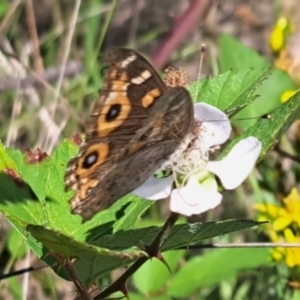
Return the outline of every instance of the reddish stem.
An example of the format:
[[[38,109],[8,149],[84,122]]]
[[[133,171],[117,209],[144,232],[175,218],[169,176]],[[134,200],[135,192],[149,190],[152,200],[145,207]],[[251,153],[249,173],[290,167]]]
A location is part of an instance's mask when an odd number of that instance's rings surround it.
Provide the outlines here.
[[[188,33],[194,29],[200,21],[198,20],[203,20],[209,7],[210,7],[211,1],[205,0],[194,0],[187,9],[184,13],[177,17],[174,26],[166,40],[164,40],[162,44],[158,46],[157,51],[153,54],[151,59],[152,63],[155,68],[160,69],[164,67],[173,51],[179,46],[186,37]]]

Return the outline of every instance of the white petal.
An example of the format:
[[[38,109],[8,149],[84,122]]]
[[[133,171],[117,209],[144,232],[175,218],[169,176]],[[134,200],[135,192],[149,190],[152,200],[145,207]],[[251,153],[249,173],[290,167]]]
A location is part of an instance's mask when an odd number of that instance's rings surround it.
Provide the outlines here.
[[[179,213],[186,216],[196,215],[205,212],[210,209],[214,208],[221,203],[222,199],[222,195],[215,190],[207,189],[203,188],[199,183],[196,176],[191,176],[186,186],[182,188],[178,189],[174,189],[171,194],[170,209],[171,211]]]
[[[203,122],[202,125],[203,130],[201,130],[200,137],[201,141],[201,145],[207,150],[211,147],[217,145],[223,144],[229,137],[231,132],[231,125],[229,120],[226,114],[217,108],[208,104],[204,103],[198,103],[194,105],[195,116],[199,121]]]
[[[171,192],[172,183],[174,180],[173,176],[171,176],[164,178],[157,178],[153,176],[151,176],[145,183],[135,190],[132,192],[136,195],[140,197],[145,198],[149,200],[156,200],[163,199],[169,196]]]
[[[234,189],[242,183],[248,176],[254,167],[260,153],[261,149],[261,142],[257,138],[253,137],[249,137],[240,141],[235,145],[224,159],[220,161],[211,162],[209,161],[207,165],[207,169],[217,175],[220,179],[225,189]]]

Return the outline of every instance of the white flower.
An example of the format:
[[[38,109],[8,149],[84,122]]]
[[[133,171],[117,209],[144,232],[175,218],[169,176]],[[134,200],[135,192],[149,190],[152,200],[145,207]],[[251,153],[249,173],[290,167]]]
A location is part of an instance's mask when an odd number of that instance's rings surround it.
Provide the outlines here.
[[[217,175],[225,189],[234,189],[240,185],[247,177],[252,170],[256,162],[261,150],[261,143],[256,137],[249,137],[239,141],[223,159],[219,161],[209,161],[209,155],[213,147],[222,144],[229,138],[231,131],[231,125],[226,115],[218,109],[205,103],[199,103],[194,106],[196,121],[201,121],[201,129],[192,150],[185,151],[173,164],[173,168],[175,175],[163,178],[150,177],[144,184],[134,191],[135,195],[151,200],[156,200],[165,198],[170,195],[170,210],[188,216],[202,213],[219,205],[222,200],[222,195],[218,191],[218,186],[213,174]],[[175,178],[176,182],[181,181],[176,189],[172,190],[172,185]]]

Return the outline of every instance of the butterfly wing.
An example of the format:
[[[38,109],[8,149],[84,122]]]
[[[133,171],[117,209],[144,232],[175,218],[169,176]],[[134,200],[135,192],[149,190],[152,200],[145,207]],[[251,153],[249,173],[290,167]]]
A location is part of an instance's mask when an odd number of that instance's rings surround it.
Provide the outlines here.
[[[119,155],[117,162],[112,168],[101,177],[96,186],[86,197],[85,201],[76,203],[72,207],[73,212],[80,214],[84,220],[88,220],[96,213],[111,206],[112,204],[123,196],[139,187],[142,184],[165,162],[181,143],[186,135],[193,130],[193,105],[189,93],[183,88],[175,88],[167,91],[154,105],[148,117],[145,121],[143,126]]]
[[[122,48],[116,49],[109,53],[105,60],[108,65],[108,70],[104,79],[104,84],[100,94],[100,98],[93,110],[87,125],[86,143],[80,150],[80,155],[69,162],[65,178],[67,190],[72,189],[76,191],[75,196],[70,200],[72,213],[80,214],[84,220],[88,220],[99,211],[109,207],[118,199],[136,188],[151,176],[164,160],[172,154],[187,132],[193,117],[193,106],[188,92],[183,88],[175,88],[167,90],[159,76],[149,63],[142,56],[131,50]]]

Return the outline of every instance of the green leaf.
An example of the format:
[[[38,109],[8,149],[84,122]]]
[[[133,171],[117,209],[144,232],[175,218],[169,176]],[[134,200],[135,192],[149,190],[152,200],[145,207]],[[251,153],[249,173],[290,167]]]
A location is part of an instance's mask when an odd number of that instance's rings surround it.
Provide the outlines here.
[[[151,298],[147,298],[147,299],[154,300],[173,300],[172,298],[166,295],[159,295],[157,296],[151,296]],[[129,297],[131,297],[128,299],[133,300],[145,300],[145,295],[141,295],[133,293],[130,293]]]
[[[2,0],[0,4],[0,18],[4,17],[4,15],[8,12],[10,5],[9,1],[5,0]]]
[[[63,179],[65,171],[66,165],[70,158],[76,155],[78,147],[71,142],[66,140],[56,149],[51,157],[44,160],[42,162],[33,164],[28,162],[25,154],[18,150],[9,149],[1,152],[0,163],[5,163],[10,160],[10,164],[17,166],[17,170],[22,176],[23,183],[18,184],[12,177],[6,174],[0,174],[1,178],[0,185],[2,192],[0,196],[0,210],[4,212],[10,220],[16,222],[25,229],[28,224],[44,225],[71,236],[80,241],[87,238],[92,239],[108,231],[111,233],[117,230],[124,230],[133,226],[136,221],[145,210],[152,205],[152,201],[145,201],[137,197],[130,195],[116,202],[111,208],[100,213],[91,220],[82,225],[80,216],[71,214],[68,201],[74,192],[65,193]]]
[[[116,202],[111,208],[100,213],[91,220],[82,225],[81,216],[70,214],[70,206],[68,202],[73,192],[65,193],[63,179],[66,165],[70,158],[76,155],[78,146],[66,139],[55,151],[51,157],[36,163],[31,163],[28,155],[18,150],[6,149],[0,144],[0,164],[14,166],[14,172],[23,176],[17,179],[11,174],[0,173],[0,209],[12,224],[24,238],[28,244],[38,256],[46,259],[48,251],[60,252],[62,256],[67,257],[71,254],[75,247],[80,253],[80,259],[75,263],[82,280],[91,281],[94,276],[102,276],[113,269],[128,264],[132,260],[116,258],[110,255],[104,257],[101,253],[106,253],[106,245],[101,248],[89,245],[94,252],[92,256],[89,246],[86,242],[90,242],[104,234],[112,234],[118,230],[125,230],[132,227],[146,209],[152,205],[152,201],[146,201],[131,195],[125,197]],[[37,234],[34,230],[26,231],[27,225],[47,226],[42,234]],[[62,242],[56,241],[57,237],[64,238]],[[87,271],[87,261],[91,263],[89,265],[91,270]],[[93,266],[97,266],[97,272],[94,271]],[[56,264],[55,271],[59,272]],[[86,256],[92,258],[86,260]],[[43,243],[38,242],[37,239]]]
[[[13,159],[11,159],[5,147],[1,142],[0,144],[0,171],[5,171],[3,170],[9,169],[16,170],[17,168],[16,164]]]
[[[291,125],[300,115],[300,92],[297,92],[289,101],[283,104],[271,113],[269,119],[261,119],[257,122],[251,127],[246,130],[236,139],[229,144],[224,150],[219,158],[223,157],[238,141],[247,137],[252,136],[256,137],[260,140],[262,144],[262,148],[261,155],[263,155],[271,148],[272,148]]]
[[[253,102],[257,98],[256,91],[257,88],[271,71],[267,67],[267,69],[256,71],[252,70],[242,71],[238,73],[231,71],[219,75],[211,79],[208,78],[201,81],[193,83],[189,88],[191,95],[197,94],[198,96],[195,102],[205,102],[227,112],[229,115],[233,115],[246,106]]]
[[[257,89],[256,94],[261,96],[253,103],[236,115],[236,119],[251,118],[260,116],[271,112],[281,105],[280,98],[284,91],[289,90],[293,90],[297,88],[295,83],[286,72],[272,68],[271,74],[267,80]],[[236,72],[245,72],[245,69],[250,69],[261,70],[271,66],[265,57],[261,56],[251,48],[242,44],[239,40],[229,35],[222,35],[219,42],[220,54],[220,66],[221,72],[226,72],[229,70],[233,70]],[[236,124],[244,129],[245,129],[254,124],[256,120],[244,120],[242,121],[237,121]],[[231,92],[229,91],[228,97],[230,97]]]
[[[153,293],[157,293],[166,283],[168,279],[172,276],[169,270],[162,262],[155,258],[149,260],[139,269],[134,273],[133,277],[133,281],[137,289],[142,293],[146,295]],[[163,256],[172,273],[173,273],[178,266],[180,260],[185,252],[186,251],[169,251],[165,253],[164,252]]]
[[[256,249],[221,249],[210,251],[201,256],[198,256],[191,259],[178,271],[168,283],[167,295],[177,298],[187,297],[193,293],[198,289],[215,285],[224,280],[228,280],[235,277],[240,271],[251,270],[261,266],[270,265],[270,259],[269,250],[265,248],[258,248]]]
[[[251,220],[225,220],[227,221],[202,223],[184,224],[175,225],[161,247],[161,251],[166,251],[175,249],[199,242],[205,239],[210,238],[232,232],[263,224],[259,222]],[[97,240],[94,240],[93,243],[101,247],[108,247],[109,249],[118,250],[129,248],[139,244],[142,247],[151,243],[160,230],[162,228],[155,226],[150,226],[150,227],[133,230],[129,230],[124,232],[118,232],[113,235],[106,235],[101,237]]]
[[[31,191],[30,187],[25,183],[19,183],[17,180],[16,182],[9,176],[3,173],[0,173],[0,187],[1,191],[0,198],[0,209],[4,214],[7,218],[15,224],[25,229],[28,223],[35,224],[41,224],[45,221],[47,216],[41,207],[41,205],[34,195]]]
[[[267,80],[266,79],[262,85],[257,88],[256,94],[259,95],[259,98],[236,115],[234,119],[245,119],[249,118],[249,120],[236,121],[235,124],[237,124],[244,129],[248,128],[256,122],[255,118],[270,113],[277,108],[282,104],[280,100],[281,95],[287,90],[292,90],[296,89],[296,85],[288,75],[286,72],[276,69],[272,69],[271,73]]]
[[[300,299],[300,291],[298,290],[294,290],[292,294],[292,298],[291,296],[290,300],[296,300]]]
[[[140,257],[147,256],[145,252],[139,250],[134,246],[130,248],[119,251],[112,251],[106,248],[99,247],[83,242],[78,242],[71,237],[47,228],[44,228],[40,226],[33,225],[29,225],[26,230],[32,234],[35,238],[43,244],[43,258],[49,255],[48,249],[51,249],[51,253],[57,253],[60,257],[69,258],[76,258],[74,266],[78,276],[86,283],[92,283],[95,279],[103,276],[118,267],[124,266]],[[62,266],[56,263],[51,266],[58,272]]]
[[[253,68],[258,69],[264,69],[270,66],[269,62],[263,56],[259,55],[256,51],[249,47],[243,44],[237,39],[232,36],[227,34],[220,35],[219,44],[219,48],[220,52],[219,63],[221,72],[225,72],[229,70],[240,71],[244,71],[244,70]]]
[[[22,239],[22,235],[16,230],[15,229],[11,229],[9,232],[7,242],[7,247],[12,257],[19,259],[23,258],[25,256],[27,248],[26,245]]]
[[[203,240],[217,236],[222,235],[233,232],[259,225],[266,222],[259,222],[252,220],[226,220],[224,221],[214,222],[198,223],[178,225],[174,227],[167,239],[164,243],[162,247],[162,251],[173,249],[190,245],[194,243],[197,243]]]
[[[7,279],[6,282],[8,286],[11,296],[14,299],[22,299],[22,298],[24,295],[22,290],[22,286],[21,285],[18,277],[16,276],[17,277],[12,277]]]
[[[136,222],[140,217],[149,207],[153,205],[153,201],[147,201],[136,196],[131,194],[129,194],[116,202],[112,207],[98,214],[94,218],[87,222],[83,224],[80,230],[87,234],[86,240],[90,242],[105,234],[111,234],[117,231],[126,230],[133,227]]]

